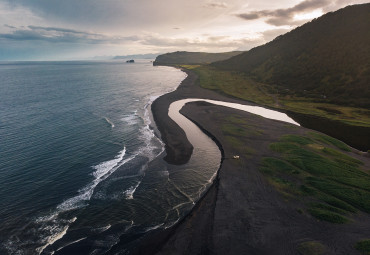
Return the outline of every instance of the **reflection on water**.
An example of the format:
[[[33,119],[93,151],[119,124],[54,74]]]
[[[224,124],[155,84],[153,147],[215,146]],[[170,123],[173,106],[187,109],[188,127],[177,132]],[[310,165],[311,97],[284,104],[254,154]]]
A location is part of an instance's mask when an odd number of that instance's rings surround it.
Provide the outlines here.
[[[189,124],[193,124],[180,114],[177,112],[187,103],[199,101],[207,102],[213,104],[227,107],[244,111],[261,116],[265,118],[282,121],[285,122],[300,126],[299,124],[285,114],[280,112],[264,108],[265,107],[245,105],[240,104],[221,101],[212,100],[204,99],[191,98],[189,99],[185,99],[177,101],[171,104],[169,110],[169,116],[183,128],[188,137],[189,141],[193,144],[193,142],[196,143],[199,141],[198,137],[192,137],[191,133],[194,128]]]

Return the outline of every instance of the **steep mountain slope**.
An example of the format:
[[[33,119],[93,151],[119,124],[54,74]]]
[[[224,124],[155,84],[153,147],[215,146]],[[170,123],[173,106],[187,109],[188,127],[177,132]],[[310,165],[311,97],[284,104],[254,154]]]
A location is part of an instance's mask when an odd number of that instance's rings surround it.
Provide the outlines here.
[[[176,51],[178,52],[169,53],[158,56],[154,62],[154,65],[178,65],[185,64],[191,65],[204,64],[208,64],[216,61],[220,61],[228,59],[243,52],[237,51],[221,53],[212,53],[196,52]]]
[[[270,42],[224,61],[213,63],[212,66],[225,70],[238,71],[245,73],[251,78],[260,82],[275,86],[279,94],[291,94],[311,98],[326,102],[370,108],[370,4],[361,4],[347,7],[325,15],[274,39]]]

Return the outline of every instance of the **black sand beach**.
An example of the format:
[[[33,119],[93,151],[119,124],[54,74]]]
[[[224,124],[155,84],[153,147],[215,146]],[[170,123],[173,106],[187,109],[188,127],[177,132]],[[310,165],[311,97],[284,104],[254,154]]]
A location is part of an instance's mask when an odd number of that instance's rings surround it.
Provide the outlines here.
[[[169,229],[155,231],[141,238],[132,250],[132,254],[360,254],[353,247],[358,240],[369,237],[370,215],[360,212],[351,216],[353,220],[346,224],[334,224],[318,220],[308,214],[296,209],[302,206],[301,200],[290,200],[277,191],[266,179],[259,170],[262,157],[270,156],[269,144],[278,140],[283,135],[288,134],[303,135],[311,130],[268,119],[245,112],[202,102],[189,103],[182,109],[182,113],[196,124],[216,141],[223,153],[224,158],[214,183],[205,195],[195,206],[190,213],[177,224]],[[167,154],[164,159],[171,164],[183,164],[190,158],[192,151],[192,146],[187,140],[182,129],[167,116],[168,108],[171,103],[180,99],[189,98],[202,98],[232,102],[243,103],[243,101],[228,97],[200,88],[196,83],[197,76],[191,71],[187,71],[188,76],[176,91],[162,96],[155,101],[152,106],[153,115],[166,147]],[[235,116],[245,119],[252,130],[257,130],[262,134],[257,136],[252,132],[241,140],[246,146],[242,148],[236,148],[220,130],[229,116]],[[370,165],[369,157],[353,154],[365,162],[367,169]],[[307,247],[312,250],[318,249],[318,253],[303,253]],[[239,160],[233,159],[232,155],[241,155]]]

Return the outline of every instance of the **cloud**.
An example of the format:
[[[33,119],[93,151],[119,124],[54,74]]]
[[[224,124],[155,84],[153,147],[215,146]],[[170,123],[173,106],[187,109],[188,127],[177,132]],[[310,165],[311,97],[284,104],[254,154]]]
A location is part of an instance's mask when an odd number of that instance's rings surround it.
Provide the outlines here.
[[[209,2],[205,4],[204,3],[204,7],[219,8],[226,8],[229,6],[224,2]]]
[[[230,0],[226,3],[221,0],[162,0],[158,1],[146,0],[110,0],[106,1],[92,0],[46,0],[17,0],[0,0],[0,5],[2,1],[7,2],[7,9],[26,9],[42,19],[40,22],[24,23],[22,24],[33,24],[49,26],[65,26],[84,30],[93,29],[97,31],[120,33],[124,30],[125,33],[135,33],[135,31],[151,30],[159,33],[166,32],[174,26],[178,26],[184,29],[194,27],[205,21],[209,22],[220,15],[231,2],[239,0]],[[15,24],[16,20],[12,18],[12,21],[7,21],[2,23]],[[208,8],[201,8],[204,2]],[[0,22],[1,20],[1,10],[0,12]]]
[[[32,30],[36,30],[53,31],[57,32],[68,33],[80,34],[93,35],[90,33],[84,32],[72,29],[61,28],[55,27],[49,27],[33,26],[31,25],[27,27],[31,29]],[[95,33],[94,35],[96,35]]]
[[[265,41],[268,42],[274,39],[279,36],[284,34],[290,31],[290,29],[279,28],[277,29],[273,29],[262,32],[262,35]]]
[[[304,22],[294,20],[294,15],[305,12],[313,11],[320,8],[324,8],[331,4],[331,1],[327,0],[306,0],[290,8],[283,9],[267,10],[261,10],[238,14],[236,16],[246,20],[254,20],[262,18],[266,18],[266,23],[277,26],[288,25],[296,25]]]
[[[35,40],[48,42],[53,43],[72,43],[95,44],[110,44],[121,43],[125,41],[131,41],[138,40],[138,36],[128,36],[124,37],[116,36],[108,36],[103,34],[95,33],[88,32],[65,28],[51,27],[33,26],[31,25],[26,28],[17,28],[13,26],[7,25],[8,28],[12,28],[14,30],[9,33],[0,33],[0,39],[4,39],[16,41],[35,41]]]
[[[124,36],[111,36],[103,34],[89,32],[66,28],[54,27],[30,26],[26,27],[20,27],[8,26],[14,28],[12,32],[6,33],[0,33],[0,41],[7,40],[11,43],[15,41],[23,43],[33,41],[42,42],[52,44],[63,44],[108,45],[118,45],[122,44],[129,45],[133,45],[140,48],[142,46],[166,50],[170,49],[175,50],[188,50],[213,51],[215,52],[242,49],[249,49],[258,45],[264,42],[262,37],[250,39],[244,38],[235,38],[231,36],[227,36],[213,35],[209,34],[205,35],[184,37],[175,37],[165,36],[154,33],[142,33],[138,35]]]
[[[187,38],[187,37],[178,38],[174,38],[162,36],[158,34],[148,34],[141,36],[137,43],[144,45],[149,45],[169,51],[183,50],[194,51],[198,51],[219,52],[224,51],[243,50],[247,50],[259,45],[264,42],[262,37],[250,39],[246,38],[236,38],[229,36],[213,36],[211,35]]]
[[[8,28],[15,29],[16,27],[8,25],[9,24],[4,24],[4,26]]]

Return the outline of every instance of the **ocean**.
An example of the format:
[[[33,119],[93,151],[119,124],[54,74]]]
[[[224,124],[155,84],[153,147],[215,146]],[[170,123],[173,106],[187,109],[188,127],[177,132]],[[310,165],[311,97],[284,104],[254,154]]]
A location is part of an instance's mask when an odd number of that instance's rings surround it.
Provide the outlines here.
[[[170,227],[188,212],[206,189],[219,164],[219,160],[206,160],[206,153],[182,166],[172,166],[159,159],[163,155],[164,145],[153,131],[149,104],[157,97],[175,89],[186,76],[182,71],[169,67],[154,67],[149,60],[141,60],[133,64],[120,61],[25,62],[0,62],[0,254],[104,254],[119,242],[127,243],[127,251],[134,247],[139,237],[151,230]]]

